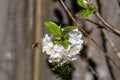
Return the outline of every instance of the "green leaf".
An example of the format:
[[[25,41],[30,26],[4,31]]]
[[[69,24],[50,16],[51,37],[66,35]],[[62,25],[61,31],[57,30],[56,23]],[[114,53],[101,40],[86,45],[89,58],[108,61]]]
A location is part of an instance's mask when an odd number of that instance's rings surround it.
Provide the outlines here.
[[[77,16],[81,16],[82,15],[83,16],[87,11],[87,9],[84,9],[80,10],[77,14]]]
[[[68,47],[69,42],[68,39],[64,38],[60,38],[62,39],[55,39],[53,40],[54,44],[59,44],[63,46],[64,48]]]
[[[68,66],[65,66],[64,69],[63,69],[61,74],[65,76],[66,78],[68,75],[69,73],[70,75],[69,68]]]
[[[87,17],[95,12],[95,7],[94,6],[87,3],[86,4],[84,0],[77,0],[78,5],[83,8],[85,8],[81,10],[77,13],[77,17],[78,16],[82,15],[84,18],[88,18]]]
[[[95,10],[95,7],[92,5],[88,4],[88,9],[91,10]]]
[[[49,32],[56,36],[61,36],[62,34],[62,32],[59,26],[53,22],[45,22],[44,24],[46,28],[47,28]]]
[[[81,16],[81,15],[85,18],[86,18],[90,15],[94,13],[95,10],[93,9],[84,9],[80,10],[77,14],[77,16]]]
[[[60,43],[64,46],[62,47],[66,47],[64,48],[68,47],[69,41],[67,39],[63,38],[62,41],[62,43]]]
[[[94,10],[90,10],[83,15],[84,17],[85,18],[86,18],[90,15],[94,13]]]
[[[62,32],[62,37],[67,33],[79,27],[77,26],[68,26],[65,28],[64,29]]]
[[[85,3],[84,0],[77,0],[77,4],[81,7],[86,8],[88,8],[88,3]]]
[[[57,38],[53,40],[53,43],[56,44],[61,44],[61,38],[57,39],[59,38]]]

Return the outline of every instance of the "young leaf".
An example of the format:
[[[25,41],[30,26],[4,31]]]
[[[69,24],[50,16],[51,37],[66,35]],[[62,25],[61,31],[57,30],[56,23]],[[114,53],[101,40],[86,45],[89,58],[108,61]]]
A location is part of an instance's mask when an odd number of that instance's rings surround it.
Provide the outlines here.
[[[80,10],[77,14],[77,16],[81,16],[81,15],[85,18],[86,18],[90,15],[94,13],[95,10],[93,9],[84,9]]]
[[[56,36],[61,36],[62,33],[60,27],[56,24],[52,22],[45,22],[44,24],[46,28],[47,28],[49,32]]]
[[[67,33],[79,27],[77,26],[68,26],[65,28],[64,29],[62,32],[62,37]]]
[[[84,9],[80,10],[77,14],[77,16],[81,16],[82,15],[83,16],[87,11],[88,13],[87,9]]]
[[[88,8],[88,3],[87,3],[83,0],[77,0],[77,4],[81,7],[86,8]]]
[[[63,47],[66,47],[64,48],[68,47],[69,41],[66,39],[62,39],[62,43]]]
[[[61,37],[57,37],[57,38],[53,40],[53,43],[57,44],[61,44]]]
[[[84,0],[77,0],[78,5],[83,8],[85,8],[81,10],[77,13],[77,17],[78,16],[82,15],[85,19],[86,18],[90,15],[94,13],[95,9],[95,7],[94,6],[89,4]]]
[[[84,18],[86,18],[90,15],[94,13],[94,10],[91,10],[87,11],[84,15],[83,13]]]

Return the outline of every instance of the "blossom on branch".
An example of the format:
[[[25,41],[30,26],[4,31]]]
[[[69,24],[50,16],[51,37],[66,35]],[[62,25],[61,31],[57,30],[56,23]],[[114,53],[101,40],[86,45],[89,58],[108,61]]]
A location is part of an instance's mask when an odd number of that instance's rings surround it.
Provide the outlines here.
[[[73,61],[77,59],[77,55],[80,54],[80,51],[82,47],[83,42],[82,38],[82,34],[78,29],[76,26],[71,26],[73,27],[70,26],[66,28],[61,29],[58,25],[58,28],[57,25],[52,23],[52,26],[54,26],[54,28],[52,31],[51,27],[50,29],[48,28],[49,30],[52,34],[50,37],[47,33],[45,36],[42,41],[43,45],[42,50],[42,52],[47,54],[49,57],[48,62],[51,63],[55,63],[60,66],[61,66],[66,63]],[[58,31],[59,32],[55,31],[54,31],[56,28]],[[47,25],[49,28],[48,22]],[[51,24],[50,22],[49,24]]]

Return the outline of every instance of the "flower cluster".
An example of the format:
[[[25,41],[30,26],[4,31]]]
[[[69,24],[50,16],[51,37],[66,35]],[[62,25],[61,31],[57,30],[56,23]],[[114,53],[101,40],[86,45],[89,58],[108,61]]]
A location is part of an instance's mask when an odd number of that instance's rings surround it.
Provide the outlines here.
[[[46,34],[42,41],[43,45],[43,47],[42,52],[47,54],[48,56],[49,54],[49,60],[48,58],[49,63],[57,63],[59,65],[63,65],[65,63],[70,62],[77,59],[76,55],[79,54],[82,47],[83,41],[81,38],[82,38],[82,34],[81,33],[78,29],[75,29],[67,33],[68,45],[67,47],[62,46],[64,45],[59,44],[55,44],[53,41],[54,36],[52,35],[53,36],[48,36],[48,34]]]

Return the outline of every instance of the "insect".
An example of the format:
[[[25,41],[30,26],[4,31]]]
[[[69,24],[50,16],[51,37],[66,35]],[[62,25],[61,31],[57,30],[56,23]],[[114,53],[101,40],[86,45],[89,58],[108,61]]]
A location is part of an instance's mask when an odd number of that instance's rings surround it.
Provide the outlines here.
[[[40,43],[36,42],[32,44],[32,49],[36,48],[40,45],[38,44]]]

